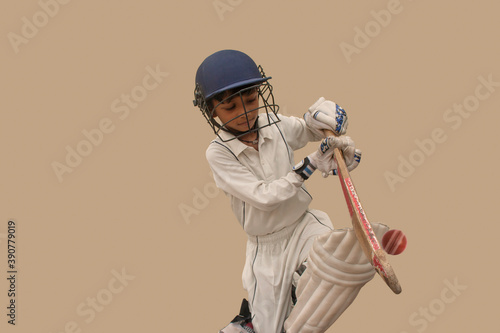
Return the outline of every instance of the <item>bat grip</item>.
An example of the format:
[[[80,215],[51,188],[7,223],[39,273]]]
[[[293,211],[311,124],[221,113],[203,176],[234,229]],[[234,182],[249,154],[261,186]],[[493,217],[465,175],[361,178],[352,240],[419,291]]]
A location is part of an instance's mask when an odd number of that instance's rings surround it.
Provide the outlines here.
[[[339,176],[340,175],[344,175],[347,170],[347,167],[342,153],[340,149],[338,148],[334,148],[334,156],[337,163]],[[328,136],[333,136],[337,137],[340,135],[335,134],[333,131],[329,130],[324,130],[325,135]]]

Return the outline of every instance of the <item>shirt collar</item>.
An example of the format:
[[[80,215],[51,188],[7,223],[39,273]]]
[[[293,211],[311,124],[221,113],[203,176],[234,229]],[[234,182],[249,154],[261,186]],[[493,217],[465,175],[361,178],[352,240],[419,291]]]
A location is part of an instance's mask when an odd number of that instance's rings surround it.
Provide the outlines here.
[[[272,133],[271,126],[273,126],[274,125],[269,125],[268,121],[265,116],[267,115],[263,114],[258,118],[258,123],[259,127],[262,127],[259,131],[259,138],[262,139],[272,139]],[[274,117],[273,119],[272,117],[270,121],[274,121]],[[267,126],[265,127],[262,126]]]

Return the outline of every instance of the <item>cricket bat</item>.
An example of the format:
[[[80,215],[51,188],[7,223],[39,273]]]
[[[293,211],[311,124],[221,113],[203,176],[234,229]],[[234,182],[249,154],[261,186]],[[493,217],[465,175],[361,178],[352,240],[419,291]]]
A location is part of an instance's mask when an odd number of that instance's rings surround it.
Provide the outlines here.
[[[352,221],[353,228],[360,244],[365,254],[377,272],[382,278],[394,293],[399,294],[402,290],[394,271],[387,259],[387,254],[379,243],[362,207],[358,196],[348,170],[342,153],[340,149],[334,148],[334,157],[336,161],[338,174]],[[337,136],[331,131],[325,130],[326,136]]]

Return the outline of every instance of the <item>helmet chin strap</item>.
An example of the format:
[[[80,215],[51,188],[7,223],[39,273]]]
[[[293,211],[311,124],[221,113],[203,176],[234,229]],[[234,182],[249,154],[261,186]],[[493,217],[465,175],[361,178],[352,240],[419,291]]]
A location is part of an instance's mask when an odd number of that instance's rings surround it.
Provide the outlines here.
[[[219,125],[219,128],[233,135],[238,138],[239,141],[255,144],[258,142],[259,134],[258,130],[256,130],[259,116],[257,116],[256,120],[253,126],[250,130],[246,131],[240,131],[222,126]],[[252,132],[256,132],[257,136],[256,140],[248,141],[250,140],[244,140],[239,137],[243,136],[243,135],[251,133]]]

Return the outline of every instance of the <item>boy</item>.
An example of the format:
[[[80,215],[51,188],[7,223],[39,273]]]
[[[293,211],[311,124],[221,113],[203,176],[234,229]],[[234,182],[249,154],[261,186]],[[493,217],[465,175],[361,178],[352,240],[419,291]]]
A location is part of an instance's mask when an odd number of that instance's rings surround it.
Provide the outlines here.
[[[352,302],[363,285],[373,277],[374,271],[362,253],[352,230],[334,230],[331,221],[325,213],[308,208],[312,198],[303,184],[317,168],[325,177],[335,173],[336,165],[333,157],[333,148],[341,148],[350,171],[358,165],[361,155],[350,138],[345,136],[325,138],[323,130],[328,129],[339,135],[345,134],[348,125],[346,112],[333,102],[321,98],[309,108],[303,119],[276,115],[279,107],[275,104],[269,79],[248,55],[234,50],[222,50],[207,57],[197,70],[194,105],[198,106],[217,136],[208,147],[206,155],[217,185],[230,198],[232,210],[248,236],[245,264],[242,277],[244,287],[248,292],[250,317],[240,316],[221,332],[254,332],[263,333],[300,332],[324,332]],[[303,148],[309,141],[321,141],[320,147],[296,165],[292,151]],[[377,233],[383,233],[386,229],[373,226]]]

